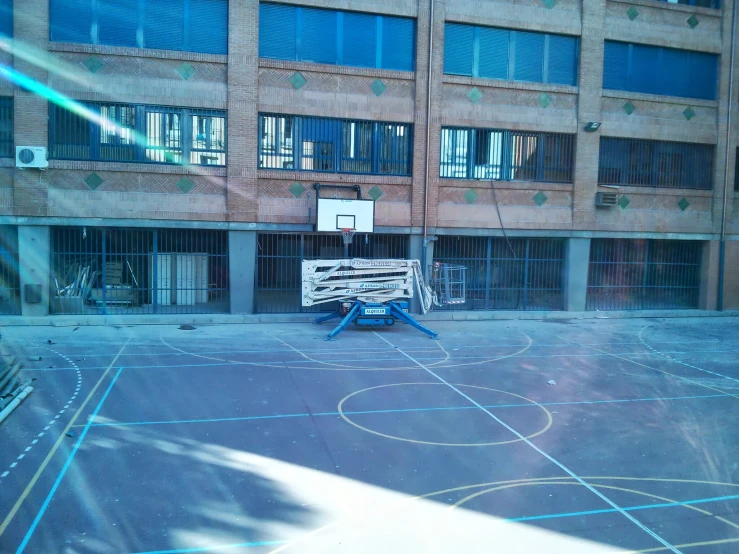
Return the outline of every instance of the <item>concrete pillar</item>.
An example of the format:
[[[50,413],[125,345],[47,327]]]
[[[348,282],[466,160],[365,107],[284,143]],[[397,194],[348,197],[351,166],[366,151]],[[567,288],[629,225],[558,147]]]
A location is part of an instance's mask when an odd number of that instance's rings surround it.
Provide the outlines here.
[[[585,311],[587,286],[590,248],[590,238],[568,238],[565,250],[564,277],[564,310],[569,311]]]
[[[47,316],[49,312],[50,268],[50,228],[46,226],[18,226],[18,243],[21,304],[21,313],[25,316]]]
[[[723,303],[723,310],[734,310],[739,309],[739,279],[735,276],[739,275],[739,240],[728,240],[725,244],[724,280]]]
[[[699,308],[703,310],[717,310],[717,305],[718,287],[719,257],[720,241],[704,241],[702,251],[699,297]]]
[[[408,250],[409,254],[408,258],[412,260],[417,260],[420,262],[422,259],[423,239],[423,235],[409,235],[409,248]],[[411,313],[417,314],[421,312],[419,299],[418,298],[417,291],[414,290],[414,296],[411,300],[409,308]]]
[[[254,299],[257,244],[257,231],[229,231],[229,274],[230,296],[230,313],[235,314],[250,314],[254,312]]]

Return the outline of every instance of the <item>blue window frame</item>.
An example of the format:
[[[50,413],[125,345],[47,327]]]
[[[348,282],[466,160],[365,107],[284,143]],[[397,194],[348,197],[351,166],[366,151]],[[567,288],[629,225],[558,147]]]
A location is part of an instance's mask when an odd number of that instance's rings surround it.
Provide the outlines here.
[[[413,19],[270,3],[260,3],[259,30],[259,56],[263,58],[363,67],[410,71],[414,70],[415,56],[415,23]]]
[[[49,157],[55,159],[90,160],[149,163],[167,163],[226,166],[226,112],[218,110],[197,109],[157,106],[103,103],[88,103],[84,106],[100,117],[100,121],[93,121],[55,104],[50,104],[49,121]]]
[[[605,41],[603,89],[607,89],[711,100],[716,100],[718,77],[718,55],[707,53],[611,41]]]
[[[719,9],[721,6],[720,0],[656,0],[662,2],[674,3],[693,6],[709,8],[714,8]]]
[[[491,129],[450,128],[444,127],[441,134],[440,177],[445,178],[558,182],[572,182],[573,175],[575,135],[565,134],[515,131]]]
[[[579,39],[570,36],[467,25],[455,23],[446,23],[444,43],[444,73],[476,77],[570,85],[577,85],[577,74]]]
[[[14,101],[12,97],[0,97],[0,157],[14,157]]]
[[[685,188],[711,190],[713,185],[714,145],[606,137],[601,137],[600,142],[598,184],[642,186],[665,188]]]
[[[259,114],[259,168],[346,173],[397,175],[410,175],[412,164],[412,126],[404,123],[380,122],[271,114]]]
[[[185,51],[214,54],[226,54],[228,37],[228,0],[106,0],[50,0],[50,41]],[[7,0],[0,0],[0,6]]]

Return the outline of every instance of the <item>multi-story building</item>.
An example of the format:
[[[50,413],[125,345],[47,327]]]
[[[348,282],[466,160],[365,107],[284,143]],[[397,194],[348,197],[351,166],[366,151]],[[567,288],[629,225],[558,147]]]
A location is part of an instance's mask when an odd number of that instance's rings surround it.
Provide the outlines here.
[[[314,233],[316,191],[312,184],[351,186],[330,191],[375,199],[375,234],[355,236],[350,256],[409,257],[466,264],[468,309],[558,309],[739,308],[739,188],[735,180],[739,131],[732,83],[735,43],[734,4],[727,0],[290,0],[260,2],[254,0],[4,0],[0,2],[0,130],[1,312],[34,315],[57,313],[275,312],[300,310],[300,260],[341,255],[341,237]],[[47,148],[48,168],[32,168],[43,156],[17,147]]]

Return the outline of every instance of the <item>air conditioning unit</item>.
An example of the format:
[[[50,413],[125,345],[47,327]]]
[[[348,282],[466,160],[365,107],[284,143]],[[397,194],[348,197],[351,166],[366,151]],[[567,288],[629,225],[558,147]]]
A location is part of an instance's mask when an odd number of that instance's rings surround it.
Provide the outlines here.
[[[596,199],[595,203],[596,207],[609,207],[616,206],[618,201],[618,193],[612,192],[596,192]]]
[[[29,146],[16,146],[16,167],[21,168],[37,168],[42,169],[48,167],[47,150],[45,147]]]

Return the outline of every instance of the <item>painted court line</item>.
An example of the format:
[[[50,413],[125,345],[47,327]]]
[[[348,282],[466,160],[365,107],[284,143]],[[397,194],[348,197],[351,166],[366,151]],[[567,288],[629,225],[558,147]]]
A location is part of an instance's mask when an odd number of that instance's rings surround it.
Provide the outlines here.
[[[242,548],[269,546],[279,546],[287,543],[289,541],[283,540],[276,540],[274,541],[264,541],[237,543],[232,544],[218,545],[206,547],[202,547],[179,549],[163,550],[140,552],[134,554],[184,554],[225,550],[225,549]]]
[[[335,364],[335,360],[300,359],[302,360],[253,362],[228,360],[212,363],[201,363],[126,365],[126,370],[147,369],[163,369],[240,366],[259,366],[273,368],[282,368],[284,364],[298,363],[303,364]],[[515,358],[540,358],[544,359],[563,358],[599,358],[616,355],[606,352],[592,354],[519,354]],[[484,356],[455,356],[449,359],[450,365],[447,367],[454,367],[454,362],[460,360],[476,360],[497,359],[503,355],[498,354]],[[398,361],[398,358],[383,358],[373,357],[369,360],[358,359],[336,365],[346,366],[352,362],[371,363],[382,361]],[[56,368],[24,368],[24,371],[52,372],[59,371],[69,371],[77,369],[70,367],[60,367]],[[668,352],[675,354],[701,354],[735,352],[735,350],[718,351],[713,349],[704,351],[678,352]],[[617,354],[624,357],[647,357],[652,356],[653,352],[634,352]],[[88,370],[93,371],[107,369],[102,366],[87,366],[78,369],[83,371]],[[417,357],[419,361],[439,362],[439,357]],[[147,356],[139,354],[139,358]],[[664,353],[658,353],[664,357]],[[438,366],[443,368],[448,366]]]
[[[728,495],[730,496],[713,497],[697,499],[685,501],[661,503],[632,506],[621,508],[625,511],[633,511],[664,508],[682,507],[686,506],[739,499],[739,495]],[[568,512],[553,514],[549,514],[512,518],[507,519],[507,521],[516,522],[530,521],[584,516],[609,513],[617,513],[616,509],[599,509],[597,510],[592,510],[573,512]]]
[[[236,421],[243,421],[326,416],[341,416],[340,412],[332,412],[275,414],[269,415],[194,419],[104,423],[93,423],[90,427],[115,427],[153,425],[201,423],[212,423]],[[591,405],[604,404],[617,404],[658,401],[662,402],[669,401],[733,397],[729,394],[704,395],[625,399],[561,402],[483,405],[490,409],[547,406]],[[391,413],[422,412],[468,410],[475,410],[477,406],[452,406],[450,407],[409,408],[352,411],[343,411],[347,415],[365,415]]]
[[[121,366],[114,376],[92,414],[69,455],[59,474],[45,500],[15,554],[21,554],[25,549],[50,503],[62,480],[70,466],[73,459],[81,444],[90,428],[90,425],[99,412],[123,369]]]
[[[643,531],[676,554],[681,554],[679,550],[617,505],[615,502],[586,482],[563,464],[538,447],[527,438],[496,416],[469,396],[405,352],[391,343],[378,333],[374,332],[380,339],[397,349],[402,354],[452,390],[482,410],[499,424],[504,427],[537,452],[570,476],[637,526]]]

